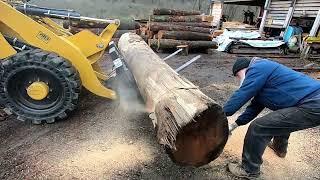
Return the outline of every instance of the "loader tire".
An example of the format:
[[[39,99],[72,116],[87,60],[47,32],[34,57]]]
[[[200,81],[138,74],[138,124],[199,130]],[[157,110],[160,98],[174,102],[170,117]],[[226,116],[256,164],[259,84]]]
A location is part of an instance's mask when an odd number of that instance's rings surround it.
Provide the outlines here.
[[[1,79],[0,82],[0,100],[11,112],[17,116],[18,120],[27,121],[31,121],[33,124],[52,123],[59,119],[63,119],[76,108],[81,90],[81,81],[78,73],[71,63],[55,54],[38,49],[23,51],[13,56],[8,58],[1,63],[0,70]],[[46,95],[42,100],[31,98],[26,89],[34,82],[41,82],[46,88]]]

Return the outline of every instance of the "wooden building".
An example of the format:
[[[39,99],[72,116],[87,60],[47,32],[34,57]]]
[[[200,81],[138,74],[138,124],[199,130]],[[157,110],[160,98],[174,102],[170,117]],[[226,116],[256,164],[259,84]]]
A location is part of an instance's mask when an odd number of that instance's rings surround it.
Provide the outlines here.
[[[262,21],[259,30],[261,34],[266,27],[271,28],[276,28],[280,29],[284,32],[287,27],[289,26],[293,19],[306,19],[311,20],[312,24],[309,23],[304,26],[310,26],[310,30],[320,8],[320,0],[212,0],[212,15],[217,17],[215,18],[220,20],[222,14],[223,4],[232,4],[254,6],[261,6],[261,11]],[[220,15],[217,13],[221,13]]]

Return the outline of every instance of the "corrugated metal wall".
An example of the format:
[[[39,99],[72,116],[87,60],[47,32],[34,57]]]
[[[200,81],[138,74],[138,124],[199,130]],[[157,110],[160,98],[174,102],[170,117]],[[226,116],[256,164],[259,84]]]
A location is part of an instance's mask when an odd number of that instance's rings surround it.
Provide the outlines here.
[[[295,6],[295,10],[293,16],[294,17],[316,17],[318,12],[320,9],[320,0],[297,0]]]
[[[266,22],[265,27],[282,28],[289,10],[289,6],[290,7],[292,2],[291,0],[285,1],[276,0],[272,0],[268,9],[269,11],[268,13]]]

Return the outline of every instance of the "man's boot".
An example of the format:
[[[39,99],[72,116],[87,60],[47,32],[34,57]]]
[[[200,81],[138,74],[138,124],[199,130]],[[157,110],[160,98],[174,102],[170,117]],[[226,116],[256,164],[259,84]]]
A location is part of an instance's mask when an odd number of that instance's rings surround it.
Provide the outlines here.
[[[234,163],[229,163],[228,166],[228,170],[235,176],[239,178],[252,179],[256,179],[260,176],[260,172],[256,173],[254,173],[246,172],[246,171],[240,164]]]
[[[277,156],[281,158],[285,158],[287,153],[287,145],[288,147],[287,143],[283,143],[283,142],[276,140],[272,140],[274,141],[270,142],[268,146],[274,151]]]

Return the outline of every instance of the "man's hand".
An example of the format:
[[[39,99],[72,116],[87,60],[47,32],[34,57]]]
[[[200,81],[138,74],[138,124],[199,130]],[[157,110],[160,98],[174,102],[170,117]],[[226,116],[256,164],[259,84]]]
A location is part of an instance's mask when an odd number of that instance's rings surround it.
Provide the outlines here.
[[[234,123],[229,124],[229,135],[232,135],[232,131],[236,129],[238,126],[238,124],[234,122]]]

